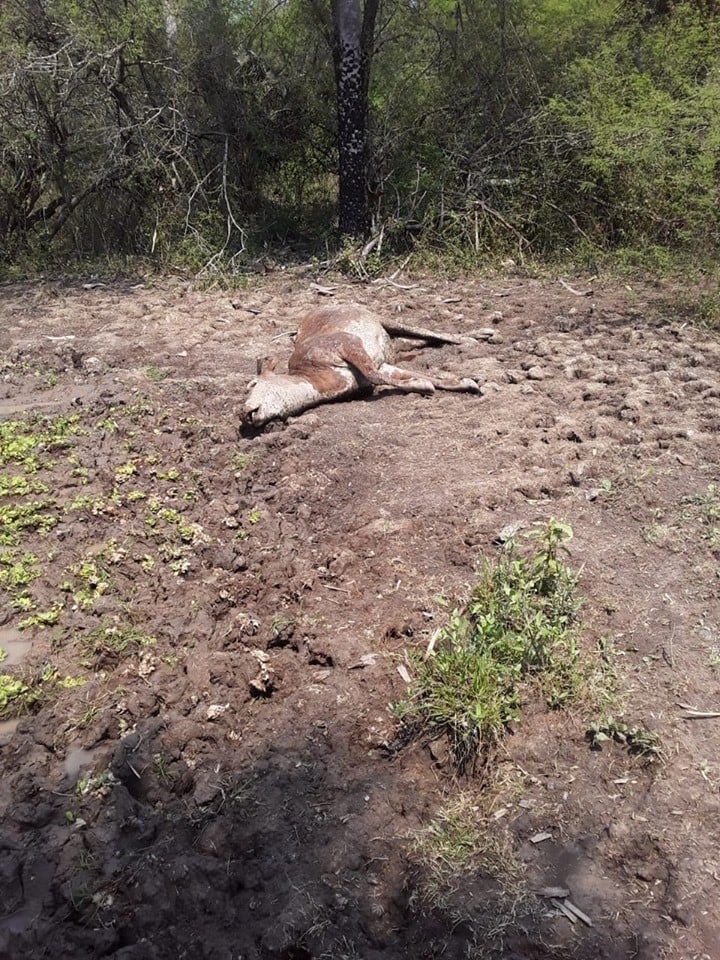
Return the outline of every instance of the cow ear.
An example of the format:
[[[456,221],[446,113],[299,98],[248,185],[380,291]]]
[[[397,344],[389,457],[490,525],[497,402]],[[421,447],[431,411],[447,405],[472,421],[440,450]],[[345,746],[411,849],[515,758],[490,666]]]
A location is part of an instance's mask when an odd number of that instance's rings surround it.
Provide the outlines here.
[[[258,376],[275,370],[279,359],[275,356],[266,356],[257,359],[256,363]]]

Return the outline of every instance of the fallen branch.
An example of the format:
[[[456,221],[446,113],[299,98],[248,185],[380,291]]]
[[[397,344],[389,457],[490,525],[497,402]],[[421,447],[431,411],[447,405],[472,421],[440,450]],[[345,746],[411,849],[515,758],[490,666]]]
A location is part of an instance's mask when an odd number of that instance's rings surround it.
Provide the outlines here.
[[[559,278],[558,281],[561,285],[571,293],[576,296],[583,297],[587,297],[592,296],[594,290],[581,291],[577,290],[568,283],[561,278]]]
[[[720,711],[708,711],[698,710],[691,706],[681,703],[677,703],[679,707],[687,712],[682,718],[687,720],[700,719],[715,719],[720,718]]]

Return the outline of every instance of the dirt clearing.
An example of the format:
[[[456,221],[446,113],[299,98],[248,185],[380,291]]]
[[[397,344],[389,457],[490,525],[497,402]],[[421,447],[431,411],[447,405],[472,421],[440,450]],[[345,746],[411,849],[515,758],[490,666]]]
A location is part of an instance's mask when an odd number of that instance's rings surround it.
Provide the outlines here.
[[[598,283],[588,297],[559,284],[521,278],[333,286],[334,298],[448,332],[488,329],[479,343],[404,351],[414,367],[483,379],[483,396],[378,394],[324,407],[253,437],[238,431],[243,395],[258,356],[288,350],[299,312],[323,297],[307,274],[266,277],[244,292],[197,291],[184,282],[4,286],[0,291],[0,586],[1,708],[0,958],[248,959],[571,958],[587,960],[720,958],[720,718],[692,716],[720,710],[720,341],[673,312],[667,291]],[[583,645],[618,687],[613,705],[548,712],[532,695],[498,750],[489,778],[454,781],[445,744],[402,744],[389,706],[407,695],[405,651],[422,649],[474,585],[478,561],[498,554],[498,534],[510,525],[522,532],[553,516],[572,526],[571,559],[585,599]],[[612,737],[659,735],[664,760],[648,763]],[[609,738],[592,750],[585,733],[592,723]]]

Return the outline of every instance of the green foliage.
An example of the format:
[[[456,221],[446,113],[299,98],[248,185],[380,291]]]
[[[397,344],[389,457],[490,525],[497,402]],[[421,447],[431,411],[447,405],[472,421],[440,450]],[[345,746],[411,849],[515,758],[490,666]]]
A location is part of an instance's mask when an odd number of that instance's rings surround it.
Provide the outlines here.
[[[662,758],[662,752],[660,739],[658,735],[641,727],[630,727],[624,722],[611,717],[607,717],[602,720],[590,725],[586,733],[586,738],[595,749],[601,749],[602,744],[613,741],[624,745],[631,754],[643,757],[646,761],[651,762]]]
[[[12,701],[20,697],[27,692],[28,688],[23,682],[12,676],[7,674],[0,674],[0,717],[4,714]]]
[[[594,54],[577,59],[566,72],[565,90],[549,100],[546,121],[567,143],[565,163],[557,171],[563,177],[556,200],[570,213],[569,193],[576,194],[572,211],[590,235],[619,247],[658,244],[673,247],[702,247],[720,240],[720,189],[716,174],[720,140],[720,24],[686,4],[677,4],[669,16],[639,30],[637,23],[622,25]]]
[[[39,576],[38,557],[32,553],[22,552],[3,548],[0,552],[0,587],[12,595],[29,584]]]
[[[368,198],[375,232],[383,226],[383,240],[363,266],[363,277],[382,270],[385,256],[417,251],[429,262],[472,268],[490,256],[511,255],[515,260],[577,249],[594,262],[602,251],[616,251],[623,264],[664,271],[677,253],[714,250],[720,238],[717,163],[720,141],[720,20],[714,6],[689,0],[653,5],[609,0],[522,0],[403,3],[385,0],[378,24],[369,94]],[[329,4],[259,0],[122,0],[99,5],[92,0],[15,1],[0,10],[0,240],[18,269],[66,257],[106,257],[108,269],[126,269],[128,255],[200,274],[238,276],[252,256],[272,246],[286,256],[332,237],[337,180],[336,112]]]
[[[0,544],[8,546],[16,545],[24,533],[35,530],[45,533],[52,529],[60,521],[56,514],[47,512],[47,508],[54,504],[53,500],[47,499],[43,501],[33,501],[16,505],[7,505],[0,508]]]
[[[56,622],[60,609],[55,607],[48,611],[33,613],[35,602],[27,587],[40,576],[39,557],[23,547],[23,542],[35,533],[46,534],[58,524],[61,515],[54,498],[41,496],[48,492],[48,486],[31,475],[52,466],[50,454],[67,447],[80,428],[77,417],[60,417],[53,419],[39,417],[22,421],[0,421],[0,532],[0,596],[5,593],[10,610],[28,615],[20,622],[19,627],[44,626]]]
[[[138,252],[171,263],[178,259],[178,251],[197,268],[229,260],[244,250],[246,225],[262,215],[261,184],[301,144],[301,156],[308,153],[308,132],[294,86],[274,73],[269,59],[255,53],[258,34],[287,17],[283,8],[259,2],[240,8],[230,0],[177,0],[170,9],[164,0],[114,0],[101,6],[90,0],[56,0],[42,5],[19,1],[0,11],[0,222],[0,239],[18,254],[72,253],[76,256]]]
[[[139,650],[153,645],[157,642],[155,638],[144,633],[132,625],[120,626],[114,624],[104,623],[79,639],[90,656],[94,665],[110,662],[116,662]]]
[[[57,669],[52,665],[47,665],[38,674],[19,677],[8,674],[0,674],[0,718],[11,716],[18,716],[37,707],[61,691],[83,685],[85,681],[80,678],[59,676]]]
[[[523,556],[512,541],[494,565],[487,563],[464,611],[455,611],[437,639],[435,648],[427,659],[416,658],[416,678],[409,699],[395,708],[408,732],[434,739],[447,734],[460,773],[480,754],[485,756],[509,722],[518,718],[522,689],[531,680],[537,681],[551,707],[566,703],[575,695],[579,682],[577,641],[579,602],[576,596],[576,579],[558,556],[573,533],[567,524],[552,520],[532,533],[537,548],[532,556]]]
[[[18,629],[22,630],[34,627],[38,627],[43,628],[56,625],[59,621],[63,608],[63,604],[59,602],[55,602],[49,610],[36,612],[18,622]]]
[[[46,461],[40,456],[48,451],[67,447],[71,437],[79,432],[78,416],[65,417],[61,416],[52,420],[40,417],[23,421],[8,421],[0,422],[0,468],[13,464],[20,466],[27,473],[33,473],[40,469]],[[27,489],[21,491],[22,480],[4,476],[0,488],[5,493],[21,493],[38,492],[41,487],[37,484],[27,484]]]

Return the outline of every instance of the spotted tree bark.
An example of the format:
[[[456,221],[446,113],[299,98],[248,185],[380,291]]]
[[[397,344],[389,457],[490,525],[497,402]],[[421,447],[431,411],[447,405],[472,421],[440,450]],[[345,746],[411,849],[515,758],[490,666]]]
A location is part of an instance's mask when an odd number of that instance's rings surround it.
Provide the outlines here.
[[[379,0],[366,0],[361,10],[361,0],[332,0],[332,44],[337,93],[338,140],[339,158],[339,231],[341,235],[362,236],[368,232],[368,220],[365,179],[368,151],[367,134],[368,95],[375,26]]]

